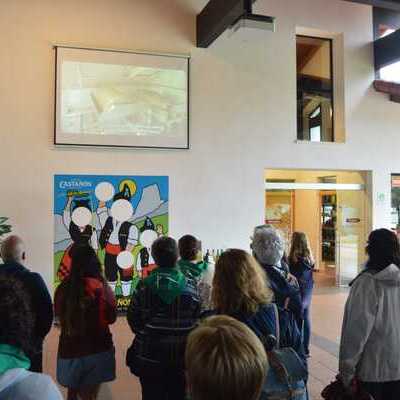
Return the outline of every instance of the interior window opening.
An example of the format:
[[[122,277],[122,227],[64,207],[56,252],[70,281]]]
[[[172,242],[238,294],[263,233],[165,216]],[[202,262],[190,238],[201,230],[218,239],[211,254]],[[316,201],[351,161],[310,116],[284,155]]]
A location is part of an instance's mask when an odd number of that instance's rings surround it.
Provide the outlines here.
[[[334,142],[333,103],[332,40],[298,35],[297,41],[297,139],[301,140],[319,142]]]

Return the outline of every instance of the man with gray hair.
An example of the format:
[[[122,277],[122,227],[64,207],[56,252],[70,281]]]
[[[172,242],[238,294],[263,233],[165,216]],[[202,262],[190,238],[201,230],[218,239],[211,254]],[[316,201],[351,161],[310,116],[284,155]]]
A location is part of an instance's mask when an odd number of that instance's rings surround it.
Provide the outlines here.
[[[285,249],[282,257],[280,261],[280,267],[284,273],[289,274],[290,274],[290,270],[287,259],[286,250],[285,252]],[[265,225],[260,225],[255,227],[253,232],[253,236],[251,236],[251,240],[253,240],[254,235],[257,230],[270,228],[276,230],[276,231],[283,239],[282,233],[279,229],[275,228],[272,224],[263,224]]]
[[[51,297],[45,283],[40,275],[29,270],[23,265],[26,258],[25,247],[21,238],[17,236],[13,235],[6,238],[1,244],[0,255],[4,262],[0,267],[0,275],[14,277],[20,281],[29,295],[31,302],[32,309],[35,315],[34,337],[33,340],[34,347],[31,354],[27,354],[31,362],[30,370],[33,372],[42,372],[42,352],[44,339],[50,330],[53,320],[53,309]],[[25,318],[22,314],[20,318]]]
[[[261,265],[266,273],[270,285],[274,293],[275,301],[280,308],[287,308],[292,311],[297,321],[301,324],[302,318],[302,306],[300,292],[296,279],[293,279],[285,268],[282,268],[281,263],[285,250],[285,243],[279,231],[272,227],[268,226],[259,226],[254,229],[251,246],[254,256]]]

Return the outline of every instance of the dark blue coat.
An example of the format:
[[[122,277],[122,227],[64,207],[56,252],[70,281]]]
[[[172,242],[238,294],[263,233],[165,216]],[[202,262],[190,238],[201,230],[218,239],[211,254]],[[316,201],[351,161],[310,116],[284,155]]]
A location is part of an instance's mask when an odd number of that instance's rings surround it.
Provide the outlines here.
[[[276,304],[281,308],[285,308],[285,303],[286,299],[290,299],[289,300],[288,310],[292,311],[297,321],[300,322],[303,318],[303,311],[301,296],[299,287],[293,283],[289,282],[287,278],[287,272],[275,266],[262,265],[263,268],[267,275],[269,283],[274,294]]]
[[[300,258],[296,263],[290,263],[290,270],[291,274],[295,276],[299,284],[301,297],[302,301],[302,305],[303,309],[310,307],[314,281],[313,277],[314,265],[308,259],[304,258]]]

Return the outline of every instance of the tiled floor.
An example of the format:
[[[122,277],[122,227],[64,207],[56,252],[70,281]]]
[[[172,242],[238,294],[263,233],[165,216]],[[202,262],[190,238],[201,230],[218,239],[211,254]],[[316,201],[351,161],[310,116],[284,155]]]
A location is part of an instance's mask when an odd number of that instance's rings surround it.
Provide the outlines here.
[[[347,298],[348,290],[332,287],[333,280],[321,273],[316,275],[317,287],[314,291],[312,306],[312,331],[313,333],[311,351],[311,357],[309,361],[310,380],[309,385],[310,399],[317,400],[321,399],[320,394],[324,387],[334,379],[338,370],[338,354],[339,348],[341,327],[345,302]]]
[[[344,306],[348,291],[327,287],[332,283],[331,279],[320,272],[316,276],[318,284],[314,292],[312,308],[313,334],[311,350],[312,356],[309,363],[310,371],[310,383],[309,388],[311,400],[321,399],[320,392],[336,375],[338,362],[337,358],[339,338]],[[125,365],[125,353],[131,342],[132,335],[124,318],[120,318],[112,328],[116,347],[117,363],[117,381],[103,386],[100,393],[99,400],[108,400],[112,399],[125,400],[141,400],[140,383],[129,371]],[[58,339],[58,333],[57,328],[53,328],[45,344],[44,370],[55,378],[56,358]]]

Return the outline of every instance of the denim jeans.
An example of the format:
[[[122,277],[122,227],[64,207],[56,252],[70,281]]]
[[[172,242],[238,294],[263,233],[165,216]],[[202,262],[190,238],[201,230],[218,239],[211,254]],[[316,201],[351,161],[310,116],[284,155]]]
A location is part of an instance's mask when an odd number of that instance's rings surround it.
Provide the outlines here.
[[[309,350],[311,331],[311,324],[310,311],[310,307],[304,308],[303,332],[303,341],[305,354],[308,355],[310,354],[310,348]]]

